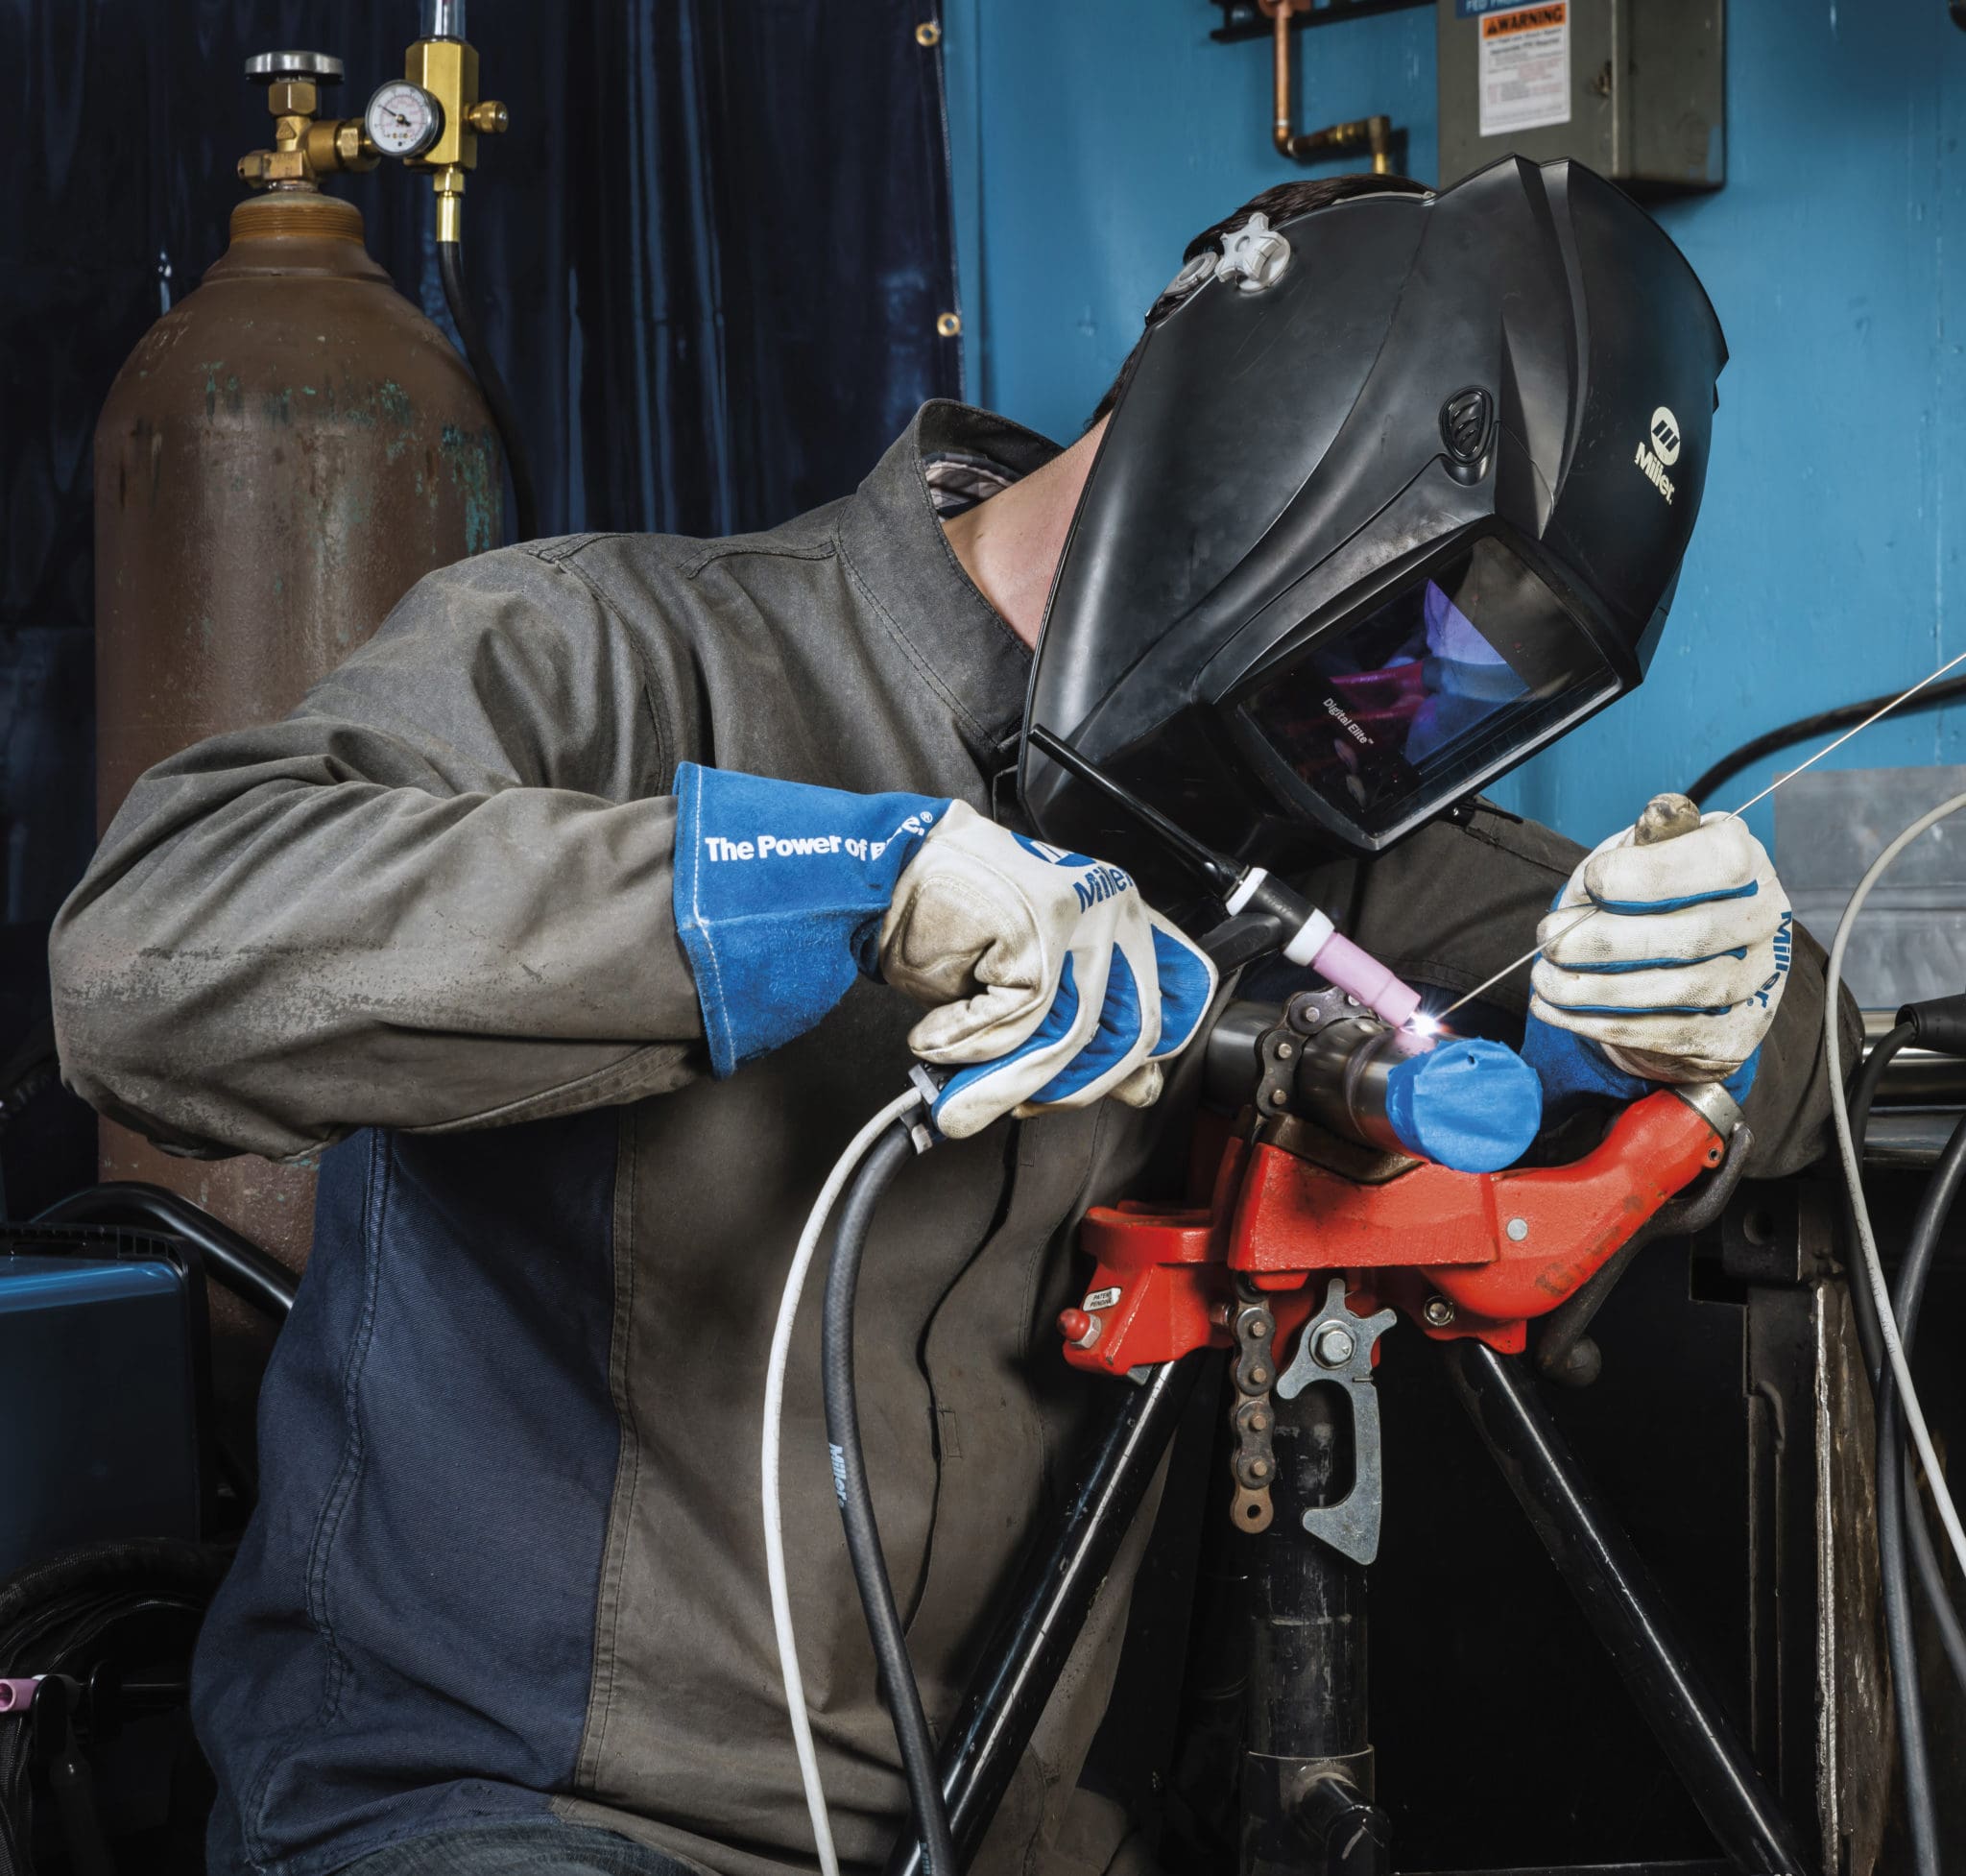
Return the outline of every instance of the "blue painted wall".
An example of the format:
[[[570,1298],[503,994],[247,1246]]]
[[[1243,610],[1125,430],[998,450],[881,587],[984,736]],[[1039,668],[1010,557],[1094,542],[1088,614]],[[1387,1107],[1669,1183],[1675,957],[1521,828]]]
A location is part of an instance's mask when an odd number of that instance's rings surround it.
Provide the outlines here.
[[[1508,804],[1591,842],[1627,822],[1657,787],[1683,786],[1717,756],[1765,728],[1834,703],[1905,685],[1966,645],[1966,368],[1959,355],[1966,316],[1966,40],[1936,0],[1736,0],[1729,9],[1728,184],[1716,195],[1657,211],[1709,287],[1731,343],[1707,497],[1666,637],[1645,687],[1502,784]],[[951,116],[971,397],[1057,437],[1073,436],[1122,359],[1190,234],[1293,170],[1270,149],[1268,43],[1217,46],[1206,36],[1220,15],[1202,0],[946,0]],[[1434,14],[1423,8],[1301,34],[1303,126],[1385,109],[1407,131],[1407,172],[1437,180]],[[1880,728],[1848,746],[1853,766],[1966,760],[1966,710]],[[1742,778],[1723,806],[1756,792],[1776,771],[1773,762]],[[1750,818],[1771,839],[1767,805]]]

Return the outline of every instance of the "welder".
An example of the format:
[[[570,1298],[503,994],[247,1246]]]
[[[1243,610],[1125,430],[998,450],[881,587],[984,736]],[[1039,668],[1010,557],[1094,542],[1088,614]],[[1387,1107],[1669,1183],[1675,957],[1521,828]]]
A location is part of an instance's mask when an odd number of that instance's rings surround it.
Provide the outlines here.
[[[929,403],[852,495],[765,534],[718,541],[589,534],[485,554],[432,576],[287,720],[213,738],[155,768],[133,790],[56,928],[53,962],[65,1074],[100,1109],[180,1153],[321,1157],[315,1252],[261,1395],[262,1498],[201,1642],[194,1709],[219,1785],[210,1866],[220,1872],[763,1871],[809,1864],[812,1842],[771,1648],[753,1440],[775,1305],[802,1218],[840,1145],[923,1058],[951,1070],[935,1114],[951,1143],[909,1167],[875,1228],[861,1287],[858,1385],[883,1538],[931,1718],[945,1721],[1090,1404],[1046,1330],[1073,1285],[1070,1232],[1086,1206],[1163,1185],[1178,1152],[1217,971],[1195,940],[1213,922],[1026,744],[1036,722],[1211,840],[1298,879],[1343,931],[1445,1004],[1546,932],[1532,990],[1509,978],[1463,1018],[1521,1027],[1552,1108],[1719,1076],[1746,1097],[1761,1176],[1793,1170],[1818,1150],[1822,965],[1746,827],[1718,817],[1668,843],[1578,849],[1474,798],[1484,782],[1637,685],[1659,636],[1703,485],[1721,338],[1698,283],[1665,235],[1612,188],[1572,166],[1508,163],[1439,195],[1385,176],[1288,184],[1198,235],[1091,429],[1065,450],[994,415]],[[785,1490],[804,1675],[842,1861],[877,1864],[904,1816],[903,1789],[831,1505],[811,1336],[801,1337],[790,1381]],[[1141,1531],[1097,1604],[978,1865],[1106,1864],[1128,1825],[1077,1779],[1112,1681]]]

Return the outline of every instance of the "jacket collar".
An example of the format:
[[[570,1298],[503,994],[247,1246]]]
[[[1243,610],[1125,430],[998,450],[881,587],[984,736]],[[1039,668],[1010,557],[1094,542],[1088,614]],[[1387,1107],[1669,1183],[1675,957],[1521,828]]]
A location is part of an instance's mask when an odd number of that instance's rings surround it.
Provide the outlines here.
[[[1057,456],[1059,445],[1000,417],[946,400],[926,402],[841,511],[836,531],[841,547],[925,682],[942,696],[979,757],[997,748],[1020,724],[1030,668],[1030,653],[966,574],[943,532],[925,465],[943,456],[984,460],[1016,480]]]

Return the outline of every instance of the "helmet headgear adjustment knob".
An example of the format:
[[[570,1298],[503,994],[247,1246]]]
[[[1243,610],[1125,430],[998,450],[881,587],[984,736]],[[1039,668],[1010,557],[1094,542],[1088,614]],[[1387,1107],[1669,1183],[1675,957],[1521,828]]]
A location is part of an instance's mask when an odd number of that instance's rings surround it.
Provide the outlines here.
[[[1275,284],[1289,269],[1292,252],[1288,238],[1271,228],[1266,214],[1255,212],[1243,227],[1223,236],[1221,258],[1214,268],[1214,278],[1225,283],[1235,282],[1243,293],[1260,293]]]

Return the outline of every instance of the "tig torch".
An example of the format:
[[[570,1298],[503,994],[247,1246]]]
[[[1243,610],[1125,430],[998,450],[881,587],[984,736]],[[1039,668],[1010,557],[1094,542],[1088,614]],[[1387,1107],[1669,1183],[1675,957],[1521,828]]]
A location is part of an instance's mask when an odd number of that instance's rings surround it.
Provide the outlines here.
[[[1027,734],[1031,747],[1090,785],[1155,835],[1166,851],[1194,872],[1224,903],[1232,919],[1244,918],[1270,927],[1254,951],[1279,950],[1291,963],[1307,967],[1397,1029],[1410,1025],[1427,1034],[1432,1030],[1420,1014],[1420,995],[1371,955],[1336,931],[1332,920],[1301,894],[1260,866],[1241,866],[1208,846],[1133,794],[1048,730],[1034,724]]]

